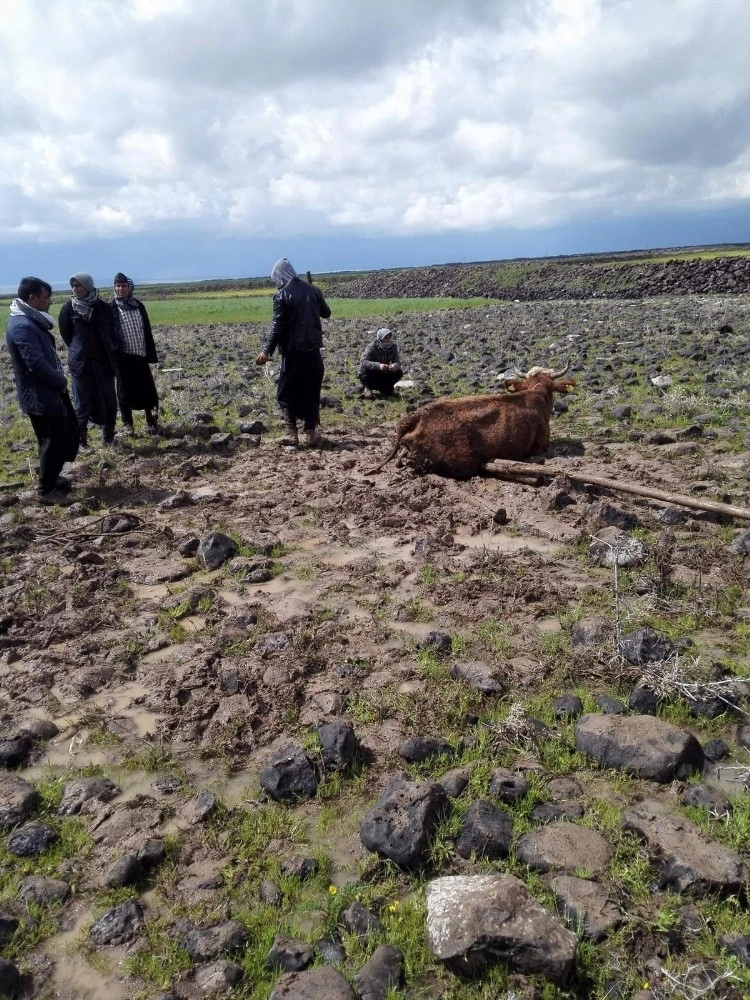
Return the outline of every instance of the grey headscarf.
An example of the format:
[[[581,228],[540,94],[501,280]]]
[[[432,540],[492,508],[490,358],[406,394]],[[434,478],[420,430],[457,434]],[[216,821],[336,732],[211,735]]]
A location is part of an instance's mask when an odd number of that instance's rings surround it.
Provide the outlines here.
[[[297,276],[297,273],[288,258],[280,258],[273,266],[271,273],[271,277],[278,289],[282,288],[288,281]]]
[[[92,276],[90,274],[82,272],[76,272],[69,280],[71,287],[74,281],[82,285],[86,290],[88,294],[84,299],[79,299],[74,293],[72,296],[72,304],[74,312],[83,318],[84,320],[89,321],[93,313],[93,304],[98,298],[98,291],[94,284]]]
[[[382,344],[382,341],[387,337],[391,336],[391,330],[388,328],[379,328],[376,334],[376,339],[379,344]]]

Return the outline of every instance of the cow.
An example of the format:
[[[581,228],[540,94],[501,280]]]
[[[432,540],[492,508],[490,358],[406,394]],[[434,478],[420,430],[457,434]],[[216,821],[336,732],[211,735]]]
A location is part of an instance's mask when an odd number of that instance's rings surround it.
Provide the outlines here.
[[[395,442],[389,454],[380,464],[365,474],[370,475],[379,471],[394,458],[403,445],[420,469],[453,478],[466,478],[478,473],[484,464],[495,459],[521,460],[548,449],[554,393],[570,393],[576,384],[568,379],[560,381],[569,369],[568,365],[559,372],[535,366],[524,376],[504,380],[507,393],[455,398],[440,398],[401,418],[398,423]]]

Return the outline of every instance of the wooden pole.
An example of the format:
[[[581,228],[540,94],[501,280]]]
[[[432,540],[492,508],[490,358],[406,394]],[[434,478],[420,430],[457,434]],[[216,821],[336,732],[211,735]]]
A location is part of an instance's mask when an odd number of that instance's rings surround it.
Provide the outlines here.
[[[547,467],[518,462],[497,460],[488,464],[487,469],[501,476],[564,476],[574,482],[598,486],[608,489],[653,499],[666,503],[704,511],[710,511],[736,518],[750,520],[750,509],[714,501],[698,499],[684,495],[587,474],[583,474],[564,469],[551,469]]]

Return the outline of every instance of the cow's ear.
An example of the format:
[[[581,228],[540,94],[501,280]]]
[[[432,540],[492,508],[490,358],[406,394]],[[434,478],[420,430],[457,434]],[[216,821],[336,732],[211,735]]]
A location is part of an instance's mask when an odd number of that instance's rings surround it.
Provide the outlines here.
[[[567,394],[573,392],[575,389],[575,383],[570,380],[566,380],[553,383],[553,389],[560,393]]]
[[[523,385],[522,380],[514,379],[506,379],[504,383],[506,390],[510,392],[513,392],[519,389]]]

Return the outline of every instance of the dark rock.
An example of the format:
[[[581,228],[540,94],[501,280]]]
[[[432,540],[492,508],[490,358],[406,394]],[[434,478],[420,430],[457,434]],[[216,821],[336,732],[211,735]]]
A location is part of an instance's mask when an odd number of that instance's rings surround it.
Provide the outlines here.
[[[342,974],[329,966],[322,966],[298,973],[288,973],[279,978],[270,995],[269,1000],[357,1000],[356,995]]]
[[[276,801],[286,804],[292,804],[315,797],[318,785],[318,779],[312,764],[302,748],[295,744],[290,744],[273,755],[269,762],[261,771],[259,777],[260,786]]]
[[[423,861],[429,846],[429,837],[448,805],[448,798],[443,787],[434,782],[412,782],[403,773],[392,777],[381,796],[364,818],[360,827],[360,837],[363,844],[368,850],[379,853],[405,868],[416,867]]]
[[[588,551],[589,555],[593,561],[600,565],[611,567],[616,564],[623,567],[631,567],[639,565],[644,559],[646,554],[643,544],[637,539],[632,537],[620,528],[612,526],[599,530],[590,545]]]
[[[746,530],[739,533],[728,547],[730,552],[736,555],[742,555],[742,556],[750,554],[750,530]]]
[[[635,665],[664,661],[674,653],[674,646],[668,637],[652,629],[647,627],[622,636],[618,648],[620,655],[629,663]]]
[[[345,930],[362,938],[370,934],[378,934],[382,932],[383,927],[378,917],[358,901],[354,901],[339,914],[339,921]]]
[[[21,979],[19,971],[14,963],[4,958],[0,958],[0,997],[3,1000],[14,1000],[18,997],[21,983]]]
[[[577,718],[583,710],[583,702],[579,696],[572,694],[566,694],[555,698],[553,704],[553,710],[555,719],[562,720]]]
[[[136,883],[142,874],[142,865],[133,854],[127,854],[114,861],[104,872],[103,881],[104,886],[108,888],[115,888]]]
[[[418,644],[418,648],[431,650],[440,655],[449,655],[452,651],[452,639],[450,635],[441,631],[433,630],[428,633],[422,641]]]
[[[194,981],[201,993],[208,996],[224,996],[242,981],[244,974],[242,966],[230,960],[222,959],[199,967],[195,970]]]
[[[497,668],[482,661],[470,661],[453,664],[450,671],[451,677],[462,680],[482,693],[490,695],[500,695],[506,690],[507,684],[499,675]]]
[[[174,775],[167,775],[156,779],[152,782],[152,786],[157,791],[165,795],[170,795],[179,791],[182,786],[182,782],[180,778]]]
[[[120,793],[119,787],[107,777],[93,777],[91,778],[77,778],[66,783],[63,792],[63,796],[58,811],[58,815],[73,815],[79,813],[84,803],[91,799],[101,802],[108,802]]]
[[[534,807],[531,813],[531,819],[538,824],[544,824],[561,820],[573,821],[582,817],[585,811],[584,807],[580,802],[574,801],[540,803]]]
[[[71,896],[71,886],[65,881],[41,875],[30,875],[22,880],[18,889],[18,898],[24,902],[45,905],[63,902]]]
[[[136,855],[136,859],[141,865],[146,870],[155,868],[162,864],[166,856],[166,846],[164,841],[158,838],[148,838],[138,850]]]
[[[0,767],[11,769],[23,765],[26,761],[31,750],[31,740],[27,738],[21,738],[19,739],[0,739]]]
[[[289,637],[284,633],[267,633],[259,639],[254,648],[259,655],[266,657],[280,652],[287,648],[290,644]]]
[[[195,928],[187,932],[182,939],[182,945],[188,953],[193,961],[209,961],[224,953],[232,952],[244,948],[248,940],[248,933],[241,923],[234,920],[230,920],[223,923],[206,928]]]
[[[703,747],[704,755],[706,759],[712,762],[720,762],[730,755],[731,749],[727,743],[722,738],[715,738],[707,742]]]
[[[221,532],[212,532],[200,543],[196,552],[196,559],[202,567],[210,570],[217,569],[234,556],[238,550],[237,544],[230,538]]]
[[[319,869],[319,863],[315,858],[309,857],[294,857],[284,861],[281,866],[281,873],[286,876],[298,878],[300,881],[304,881],[312,877]]]
[[[390,989],[397,990],[404,985],[404,960],[402,952],[394,946],[385,944],[377,947],[368,961],[354,978],[360,993],[361,1000],[385,1000]]]
[[[281,905],[282,899],[282,894],[280,889],[276,883],[269,879],[263,879],[260,884],[259,889],[259,894],[261,901],[267,905],[277,907]]]
[[[8,837],[7,846],[10,852],[21,857],[29,857],[43,854],[59,840],[59,835],[49,827],[39,821],[31,821],[22,826],[15,829]]]
[[[652,688],[645,684],[639,684],[633,689],[629,698],[628,707],[631,711],[641,715],[647,715],[656,716],[658,711],[659,701],[658,695]]]
[[[670,724],[649,716],[608,716],[596,714],[582,716],[575,728],[577,749],[598,762],[601,767],[622,770],[634,776],[664,783],[702,771],[704,760],[702,748],[695,737]]]
[[[469,859],[473,855],[495,859],[508,857],[512,840],[512,817],[505,811],[486,799],[480,799],[471,803],[464,815],[456,842],[456,851],[462,858]]]
[[[346,959],[346,953],[344,948],[339,942],[331,940],[327,938],[322,938],[315,943],[315,951],[325,964],[333,966],[342,965]]]
[[[639,526],[639,520],[635,514],[617,507],[604,501],[600,501],[588,507],[588,515],[599,525],[619,528],[625,531],[630,531]]]
[[[23,723],[18,731],[17,738],[26,738],[40,742],[52,739],[59,734],[59,728],[52,720],[46,719],[32,719]]]
[[[270,970],[279,969],[284,972],[298,972],[307,968],[313,960],[313,952],[306,942],[284,935],[277,935],[265,959],[265,967]]]
[[[611,857],[612,849],[606,838],[596,831],[573,823],[562,821],[538,828],[520,837],[516,846],[516,854],[520,861],[539,871],[562,870],[566,871],[585,870],[595,874],[603,873]]]
[[[144,922],[142,907],[136,900],[130,899],[113,907],[95,922],[89,933],[89,937],[94,944],[101,945],[116,945],[124,943],[130,940],[138,934],[142,927]]]
[[[750,966],[750,936],[729,933],[722,935],[719,939],[719,945],[733,955],[746,966]]]
[[[469,784],[471,773],[471,767],[460,767],[449,770],[440,777],[439,782],[451,798],[458,798],[463,792]]]
[[[452,755],[454,751],[450,744],[440,738],[433,738],[411,737],[403,742],[399,750],[399,755],[408,762],[421,762],[440,755]]]
[[[18,918],[9,913],[4,910],[0,909],[0,948],[4,948],[9,942],[15,933],[18,927],[20,922]]]
[[[533,898],[522,881],[510,875],[493,873],[469,877],[459,876],[439,878],[428,884],[426,892],[428,944],[435,955],[459,976],[475,979],[484,977],[488,969],[499,963],[506,963],[510,972],[544,977],[554,983],[563,984],[568,980],[574,965],[576,949],[576,935],[565,928],[560,919],[548,911]]]
[[[215,794],[208,790],[203,790],[183,805],[182,812],[183,818],[191,825],[196,825],[203,822],[214,813],[218,805],[218,800]]]
[[[340,771],[345,769],[354,759],[359,749],[359,744],[351,724],[342,720],[338,719],[320,723],[317,728],[317,734],[321,745],[321,749],[324,766],[327,770]]]
[[[587,647],[600,644],[608,640],[612,631],[611,623],[606,619],[600,616],[589,615],[574,623],[571,628],[571,643],[573,647]]]
[[[560,875],[550,879],[550,887],[554,893],[559,911],[576,931],[580,931],[589,940],[598,941],[622,924],[624,918],[622,912],[609,898],[605,887],[596,882],[567,875]]]
[[[732,810],[732,805],[724,795],[706,785],[702,784],[689,785],[681,795],[681,802],[685,805],[706,809],[718,817],[728,817]]]
[[[529,789],[529,783],[522,775],[503,768],[497,768],[492,773],[489,789],[489,794],[507,804],[512,804],[527,796]]]
[[[604,714],[613,715],[622,715],[626,710],[625,706],[620,699],[606,695],[600,695],[595,698],[595,704]]]

